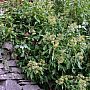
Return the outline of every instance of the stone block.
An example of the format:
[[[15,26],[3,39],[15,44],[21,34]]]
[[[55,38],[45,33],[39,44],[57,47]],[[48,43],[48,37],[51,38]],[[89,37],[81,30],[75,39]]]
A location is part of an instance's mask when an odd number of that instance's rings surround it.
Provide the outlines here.
[[[20,69],[16,67],[10,67],[10,72],[15,73],[19,73],[20,74],[21,73],[21,69]]]
[[[1,62],[0,64],[0,69],[3,68],[4,68],[4,66]]]
[[[21,79],[23,79],[23,75],[12,73],[8,73],[6,74],[0,75],[0,80],[12,79],[16,80]]]
[[[6,80],[5,84],[6,90],[21,90],[21,89],[20,85],[18,85],[16,80]]]
[[[5,90],[4,82],[6,82],[1,80],[0,81],[0,90]]]
[[[0,90],[5,90],[5,87],[2,85],[0,85]]]
[[[16,61],[17,60],[9,60],[8,63],[9,66],[12,67],[16,67],[17,66]]]
[[[0,69],[0,75],[5,74],[5,71],[2,69]]]
[[[18,74],[13,73],[9,74],[10,79],[18,79],[16,80],[20,79],[23,79],[23,75],[22,74]]]
[[[7,74],[3,74],[1,75],[0,76],[0,80],[4,80],[9,79],[9,76]]]
[[[25,85],[24,87],[23,85],[23,90],[39,90],[41,89],[37,86],[39,85]]]
[[[30,81],[22,81],[20,82],[19,80],[18,84],[21,85],[31,85]]]
[[[4,45],[3,43],[2,48],[8,50],[11,54],[13,52],[14,48],[13,43],[9,41],[8,42],[4,42]]]
[[[18,80],[18,84],[21,85],[35,85],[35,83],[30,81],[31,80]]]
[[[19,82],[18,84],[22,86],[23,85],[30,85],[30,82]]]

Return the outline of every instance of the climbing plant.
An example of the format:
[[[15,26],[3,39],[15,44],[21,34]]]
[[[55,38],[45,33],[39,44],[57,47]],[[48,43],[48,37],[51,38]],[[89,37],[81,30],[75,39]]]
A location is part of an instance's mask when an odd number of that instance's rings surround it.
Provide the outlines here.
[[[16,59],[18,59],[19,60],[18,65],[22,70],[22,71],[28,79],[30,79],[33,81],[37,82],[40,86],[46,90],[89,90],[90,86],[90,32],[89,28],[90,29],[89,25],[90,25],[89,13],[89,9],[88,2],[81,2],[82,7],[78,6],[76,0],[73,3],[69,2],[71,0],[66,0],[66,3],[62,0],[59,1],[57,0],[54,2],[49,0],[42,1],[40,1],[31,3],[31,2],[24,1],[21,3],[16,5],[12,5],[11,3],[6,4],[5,7],[2,4],[3,8],[6,8],[4,14],[0,16],[0,42],[8,41],[12,41],[14,43],[15,47]],[[72,8],[68,5],[73,5],[73,8]],[[59,6],[58,2],[59,4],[60,2],[60,8]],[[85,5],[85,7],[82,6]],[[85,13],[83,12],[86,11]]]

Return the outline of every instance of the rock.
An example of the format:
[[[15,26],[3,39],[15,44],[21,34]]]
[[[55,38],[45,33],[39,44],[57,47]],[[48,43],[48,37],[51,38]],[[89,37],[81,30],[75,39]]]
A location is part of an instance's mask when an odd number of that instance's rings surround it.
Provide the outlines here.
[[[31,80],[19,80],[18,83],[20,85],[31,85],[33,83],[29,81]]]
[[[1,85],[0,86],[0,90],[5,90],[5,87]]]
[[[24,75],[20,74],[11,73],[10,75],[9,73],[9,78],[12,79],[22,79],[24,77],[22,76]]]
[[[0,64],[0,69],[3,68],[4,68],[4,66],[1,62]]]
[[[14,48],[12,42],[8,41],[9,42],[5,42],[2,47],[3,49],[7,49],[9,52],[13,52]]]
[[[16,67],[11,67],[10,70],[11,68],[10,72],[15,73],[19,73],[20,74],[21,73],[21,69],[20,69]]]
[[[20,82],[17,84],[22,85],[30,85],[32,83],[28,82]]]
[[[21,85],[37,85],[35,83],[30,81],[31,80],[18,80],[18,84]]]
[[[15,57],[13,57],[14,48],[13,43],[9,41],[8,41],[4,43],[2,47],[4,50],[4,52],[6,52],[8,56],[8,59],[7,60]]]
[[[17,60],[10,60],[9,59],[8,64],[11,68],[12,65],[12,67],[16,67],[17,66],[16,61]]]
[[[0,80],[5,80],[10,78],[5,74],[1,75],[0,76]]]
[[[6,90],[21,90],[20,84],[19,86],[16,81],[12,80],[6,80],[5,84]]]
[[[0,75],[5,74],[5,71],[1,69],[0,70]]]
[[[0,80],[13,79],[14,80],[23,79],[23,75],[19,74],[12,73],[8,73],[6,74],[0,75]]]
[[[18,82],[30,82],[30,80],[18,80]]]
[[[25,85],[24,87],[23,85],[23,90],[40,90],[40,88],[36,85]]]
[[[4,81],[1,80],[0,83],[0,90],[5,90]]]

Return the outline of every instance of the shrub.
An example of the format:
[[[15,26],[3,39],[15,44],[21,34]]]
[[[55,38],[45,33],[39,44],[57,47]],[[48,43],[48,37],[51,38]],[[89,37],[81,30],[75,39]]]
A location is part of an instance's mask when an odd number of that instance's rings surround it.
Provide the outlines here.
[[[88,15],[83,19],[79,21],[76,19],[80,19],[77,15],[81,16],[79,14],[75,15],[79,18],[75,19],[74,17],[73,22],[68,22],[70,18],[69,16],[71,16],[69,13],[73,11],[70,11],[67,13],[67,10],[63,12],[63,10],[59,11],[62,12],[59,14],[65,14],[64,16],[60,16],[56,15],[58,13],[53,11],[55,11],[57,7],[54,7],[54,3],[50,1],[41,2],[41,1],[31,3],[26,1],[25,0],[22,4],[15,6],[13,6],[13,8],[9,5],[5,12],[1,17],[0,15],[0,34],[1,42],[8,41],[8,40],[13,42],[15,46],[17,58],[19,60],[18,64],[21,68],[23,73],[25,73],[26,77],[31,80],[37,82],[40,86],[46,90],[77,90],[84,90],[89,87],[90,77],[90,60],[89,62],[90,56],[89,58],[90,52],[90,34],[87,27],[89,24]],[[65,8],[64,7],[63,5],[61,9]],[[68,8],[69,11],[72,8]],[[82,13],[83,15],[83,12],[79,12]]]

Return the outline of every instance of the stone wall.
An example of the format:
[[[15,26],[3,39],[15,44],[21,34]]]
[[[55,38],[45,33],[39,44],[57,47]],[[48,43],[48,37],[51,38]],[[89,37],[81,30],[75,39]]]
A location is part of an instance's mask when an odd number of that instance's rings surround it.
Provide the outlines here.
[[[0,90],[41,90],[38,85],[37,85],[29,80],[25,80],[24,77],[24,75],[22,74],[20,69],[18,68],[17,67],[17,63],[16,65],[17,61],[17,60],[12,59],[6,57],[8,56],[4,56],[4,54],[5,52],[2,50],[6,47],[9,52],[10,48],[11,47],[4,46],[4,48],[2,49],[0,49]],[[5,59],[7,59],[7,61],[8,69],[4,68],[7,66],[5,66],[6,62],[5,64]],[[7,54],[5,54],[5,55],[9,55]],[[5,57],[7,58],[4,58]]]

